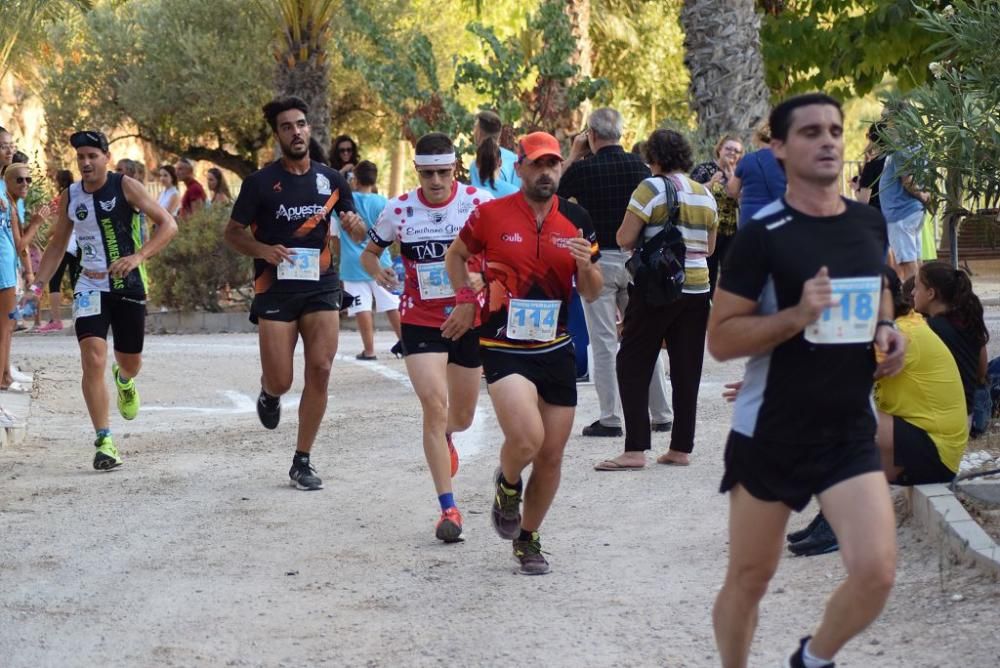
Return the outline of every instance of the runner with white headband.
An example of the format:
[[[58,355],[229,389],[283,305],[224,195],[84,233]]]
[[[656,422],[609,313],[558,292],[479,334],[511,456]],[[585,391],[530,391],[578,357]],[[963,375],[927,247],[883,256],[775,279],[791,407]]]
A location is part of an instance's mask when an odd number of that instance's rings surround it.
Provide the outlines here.
[[[451,478],[457,473],[459,462],[451,434],[468,428],[472,423],[478,397],[481,372],[478,331],[474,329],[454,341],[442,336],[441,328],[457,303],[476,303],[477,293],[472,288],[454,293],[444,266],[445,253],[474,208],[493,197],[486,191],[456,183],[454,176],[456,157],[452,141],[442,133],[430,133],[418,139],[414,163],[421,186],[389,201],[375,226],[369,231],[370,241],[361,258],[362,267],[384,288],[398,287],[394,270],[380,267],[378,259],[384,249],[399,239],[405,271],[405,281],[400,303],[403,353],[410,379],[423,409],[423,447],[442,511],[435,530],[437,538],[445,542],[456,542],[462,539],[462,517],[455,503]]]

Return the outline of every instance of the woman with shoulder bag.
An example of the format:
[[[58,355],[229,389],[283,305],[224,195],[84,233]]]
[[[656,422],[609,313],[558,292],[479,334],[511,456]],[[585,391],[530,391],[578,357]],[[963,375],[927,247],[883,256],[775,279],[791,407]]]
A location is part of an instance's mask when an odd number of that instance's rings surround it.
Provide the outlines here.
[[[617,372],[626,432],[624,453],[596,465],[597,470],[623,470],[644,468],[651,441],[648,402],[649,386],[657,356],[664,342],[669,357],[674,418],[669,451],[658,458],[658,463],[686,466],[694,444],[697,401],[701,375],[709,306],[709,274],[707,260],[714,250],[718,221],[716,202],[705,186],[686,177],[693,164],[691,146],[678,132],[660,129],[653,132],[644,148],[653,176],[638,184],[616,237],[622,250],[636,249],[630,263],[635,271],[624,319],[621,344],[617,357]]]

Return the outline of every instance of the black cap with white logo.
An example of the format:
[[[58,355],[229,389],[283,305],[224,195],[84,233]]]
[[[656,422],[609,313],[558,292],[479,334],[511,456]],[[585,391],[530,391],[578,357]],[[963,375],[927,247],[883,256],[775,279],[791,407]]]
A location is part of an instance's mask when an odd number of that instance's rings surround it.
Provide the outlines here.
[[[105,152],[109,152],[109,143],[107,137],[101,132],[93,130],[75,132],[70,138],[70,144],[75,148],[92,147]]]

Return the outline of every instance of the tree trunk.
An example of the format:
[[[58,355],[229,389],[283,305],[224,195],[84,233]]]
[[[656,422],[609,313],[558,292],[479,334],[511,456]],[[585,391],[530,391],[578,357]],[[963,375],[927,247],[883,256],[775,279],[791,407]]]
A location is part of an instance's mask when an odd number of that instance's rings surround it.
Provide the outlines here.
[[[403,173],[405,168],[406,152],[409,144],[406,140],[399,139],[393,143],[390,166],[389,197],[395,197],[403,193]]]
[[[590,0],[566,0],[566,12],[571,22],[573,35],[576,40],[577,48],[569,62],[579,67],[578,75],[574,80],[592,76],[592,52],[590,34],[590,26],[591,4]],[[567,137],[571,136],[582,126],[590,112],[591,105],[589,99],[575,109],[566,109],[561,124]],[[573,81],[569,81],[567,85],[572,85]]]
[[[311,136],[323,147],[324,151],[328,151],[331,139],[329,127],[330,123],[330,108],[328,83],[329,65],[324,53],[312,52],[304,61],[290,56],[278,60],[275,78],[275,87],[279,96],[297,96],[304,100],[309,108],[308,118],[311,128]]]
[[[691,74],[690,92],[691,104],[697,115],[700,130],[707,138],[715,138],[724,133],[734,133],[748,141],[754,127],[768,116],[770,108],[769,95],[760,48],[760,16],[756,13],[754,0],[685,0],[679,17],[685,34],[685,63]]]

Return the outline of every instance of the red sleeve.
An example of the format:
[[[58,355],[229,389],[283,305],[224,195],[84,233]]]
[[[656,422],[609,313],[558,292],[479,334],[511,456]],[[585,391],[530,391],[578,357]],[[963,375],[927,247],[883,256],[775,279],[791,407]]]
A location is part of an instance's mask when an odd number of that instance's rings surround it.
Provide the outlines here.
[[[469,250],[473,254],[481,253],[485,247],[485,240],[483,237],[483,230],[484,222],[479,207],[474,209],[466,223],[459,232],[459,237]]]

